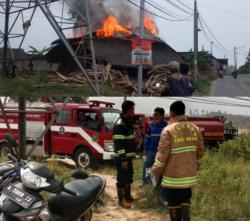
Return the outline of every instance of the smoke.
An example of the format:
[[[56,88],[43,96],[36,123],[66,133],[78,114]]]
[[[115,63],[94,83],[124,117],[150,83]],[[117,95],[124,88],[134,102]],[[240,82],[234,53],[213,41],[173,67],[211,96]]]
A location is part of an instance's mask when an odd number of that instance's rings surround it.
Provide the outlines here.
[[[88,0],[89,4],[89,8],[91,20],[93,27],[94,30],[101,28],[103,23],[103,20],[107,18],[108,15],[114,15],[118,20],[118,21],[121,25],[128,26],[131,28],[138,27],[139,23],[139,9],[135,7],[128,2],[124,0]],[[70,2],[72,6],[71,10],[71,14],[75,15],[75,17],[77,21],[81,21],[81,17],[79,16],[79,12],[80,13],[85,16],[85,0],[70,0]]]

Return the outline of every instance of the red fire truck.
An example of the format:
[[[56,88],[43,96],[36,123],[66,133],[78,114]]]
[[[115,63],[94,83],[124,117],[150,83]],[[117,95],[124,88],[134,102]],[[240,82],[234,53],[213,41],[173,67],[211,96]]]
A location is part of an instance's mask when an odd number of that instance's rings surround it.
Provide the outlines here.
[[[96,159],[108,160],[112,159],[113,151],[112,130],[114,123],[120,114],[120,110],[113,108],[114,103],[95,101],[89,101],[89,104],[67,103],[54,123],[52,125],[50,129],[45,135],[43,141],[43,147],[45,155],[55,155],[68,156],[72,158],[78,166],[86,167],[87,166],[93,166]],[[26,135],[27,141],[35,141],[40,135],[53,116],[53,111],[45,114],[39,114],[37,109],[37,114],[26,114]],[[7,132],[7,128],[2,115],[0,115],[0,151],[2,156],[6,156],[6,152],[8,152],[8,148],[5,144],[4,137]],[[18,140],[18,117],[17,113],[7,113],[7,118],[11,128],[13,136]],[[59,103],[55,105],[57,111],[61,108],[63,104]]]
[[[72,158],[78,166],[85,167],[90,166],[94,166],[96,159],[107,160],[112,159],[113,151],[112,130],[114,123],[118,118],[120,114],[120,110],[113,108],[114,103],[98,101],[89,101],[89,104],[70,103],[66,104],[64,108],[43,138],[42,147],[44,154],[49,156],[54,155],[67,156]],[[221,143],[225,140],[224,127],[223,119],[219,117],[189,117],[188,119],[201,128],[204,138],[206,144],[215,146]],[[35,113],[26,113],[26,136],[27,142],[34,142],[40,135],[55,113],[54,111],[48,111],[45,113],[39,113],[37,108]],[[5,134],[8,132],[3,116],[0,111],[0,153],[3,158],[9,150],[4,139]],[[6,114],[13,136],[18,140],[18,115],[16,109],[11,111]],[[143,114],[136,114],[142,124],[144,133],[151,120]],[[63,104],[59,103],[55,105],[55,109],[58,110],[62,109]],[[45,105],[47,108],[51,109],[52,105]]]
[[[219,144],[223,143],[226,140],[232,139],[236,136],[238,135],[238,130],[234,127],[227,129],[224,128],[224,119],[222,116],[206,117],[197,116],[195,117],[188,116],[188,121],[192,122],[195,124],[200,128],[202,132],[205,145],[209,147],[215,147],[217,148]],[[153,117],[151,116],[146,116],[143,114],[136,114],[137,118],[139,118],[144,129],[143,128],[144,134],[151,121],[152,123]],[[167,116],[166,121],[170,120]]]

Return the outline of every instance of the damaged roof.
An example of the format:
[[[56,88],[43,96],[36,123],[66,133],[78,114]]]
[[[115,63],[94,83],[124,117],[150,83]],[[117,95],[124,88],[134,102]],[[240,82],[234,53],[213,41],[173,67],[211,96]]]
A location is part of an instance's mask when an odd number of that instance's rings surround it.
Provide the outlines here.
[[[131,62],[132,46],[131,38],[118,37],[114,38],[103,38],[95,37],[93,38],[95,50],[96,57],[98,61],[103,61],[109,63],[114,66],[131,67],[137,67],[136,65],[132,65]],[[187,63],[182,56],[162,40],[158,38],[154,37],[153,39],[148,39],[153,41],[152,48],[152,56],[153,66],[162,64],[166,64],[170,61],[176,60],[182,63]],[[46,57],[48,62],[55,63],[61,63],[68,62],[70,58],[71,62],[73,61],[71,57],[63,45],[60,39],[53,42],[52,45],[51,50],[47,53]],[[81,40],[81,38],[71,38],[73,39],[68,39],[75,51]],[[89,38],[85,38],[84,41],[89,42]]]

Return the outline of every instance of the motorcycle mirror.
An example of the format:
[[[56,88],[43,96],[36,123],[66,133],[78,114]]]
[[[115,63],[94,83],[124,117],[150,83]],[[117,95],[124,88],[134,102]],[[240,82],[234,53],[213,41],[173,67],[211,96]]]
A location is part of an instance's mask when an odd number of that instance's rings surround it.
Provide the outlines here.
[[[16,157],[14,155],[10,154],[8,154],[8,158],[14,162],[17,162],[18,161]]]
[[[87,173],[80,170],[76,170],[78,169],[74,170],[71,172],[71,176],[76,179],[86,179],[89,175]]]

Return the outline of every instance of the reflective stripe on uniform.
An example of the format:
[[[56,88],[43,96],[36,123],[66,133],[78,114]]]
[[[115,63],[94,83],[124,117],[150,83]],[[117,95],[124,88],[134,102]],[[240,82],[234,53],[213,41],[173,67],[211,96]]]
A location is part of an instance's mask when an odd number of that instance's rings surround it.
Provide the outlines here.
[[[124,135],[113,135],[112,139],[113,137],[113,140],[126,140],[133,139],[136,137],[133,135],[126,136]]]
[[[128,157],[133,157],[137,155],[133,152],[129,153],[126,153],[127,158]]]
[[[165,163],[163,163],[156,159],[154,165],[156,165],[158,167],[164,167],[165,165]]]
[[[137,155],[133,152],[131,153],[126,153],[126,157],[134,157]],[[114,157],[118,157],[123,154],[125,154],[125,150],[124,152],[119,154],[120,153],[116,153],[115,152]]]
[[[117,151],[116,155],[117,153],[117,155],[121,155],[126,153],[124,149]]]
[[[185,147],[172,148],[171,150],[171,154],[177,154],[187,152],[195,152],[197,148],[196,146],[187,146]]]
[[[164,176],[163,176],[161,185],[162,184],[163,186],[180,187],[192,186],[196,184],[197,182],[197,176],[181,178],[172,178]]]

